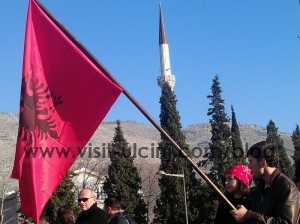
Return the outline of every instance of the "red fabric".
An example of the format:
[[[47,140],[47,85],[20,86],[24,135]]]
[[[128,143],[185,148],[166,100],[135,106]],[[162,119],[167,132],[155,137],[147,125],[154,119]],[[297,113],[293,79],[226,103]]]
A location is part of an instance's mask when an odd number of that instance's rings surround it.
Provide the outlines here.
[[[91,61],[53,21],[53,18],[44,13],[35,0],[29,0],[24,50],[20,107],[19,131],[17,141],[15,159],[12,174],[13,178],[19,179],[19,184],[22,213],[33,218],[38,224],[40,215],[45,205],[79,154],[81,150],[86,144],[122,91],[120,87],[108,79],[104,68],[98,68]],[[47,155],[43,157],[42,151],[38,148],[54,150],[52,156]],[[70,150],[66,156],[58,155],[62,147]],[[24,149],[28,150],[31,146],[36,152],[35,156],[25,153]]]
[[[239,165],[234,165],[229,168],[225,173],[225,175],[228,175],[236,177],[238,179],[244,183],[245,184],[249,186],[252,180],[252,176],[253,178],[252,172],[248,167],[244,165],[238,164]]]

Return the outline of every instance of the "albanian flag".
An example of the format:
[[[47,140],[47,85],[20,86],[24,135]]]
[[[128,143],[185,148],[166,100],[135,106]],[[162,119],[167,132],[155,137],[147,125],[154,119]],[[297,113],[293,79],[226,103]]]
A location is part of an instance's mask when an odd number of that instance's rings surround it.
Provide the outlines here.
[[[24,49],[20,106],[19,128],[14,165],[11,177],[19,180],[19,184],[22,213],[33,218],[37,224],[42,211],[47,202],[79,154],[80,150],[84,147],[106,115],[123,89],[111,79],[108,72],[76,41],[61,24],[56,21],[44,7],[36,0],[29,0]],[[52,154],[44,154],[45,150],[52,151]],[[60,152],[64,150],[64,155]]]

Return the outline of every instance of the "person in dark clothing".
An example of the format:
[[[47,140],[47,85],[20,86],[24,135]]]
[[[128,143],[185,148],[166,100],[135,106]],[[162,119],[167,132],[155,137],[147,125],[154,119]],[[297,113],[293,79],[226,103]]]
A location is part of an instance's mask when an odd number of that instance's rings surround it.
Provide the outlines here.
[[[78,224],[107,224],[108,222],[108,218],[106,212],[98,207],[97,208],[96,196],[95,192],[92,189],[86,188],[80,191],[78,198],[78,203],[82,211],[79,215],[75,223]]]
[[[122,215],[126,218],[129,223],[130,224],[137,224],[137,223],[129,213],[128,215],[128,213],[126,210],[122,212]]]
[[[249,148],[247,155],[249,163],[249,167],[252,171],[254,180],[257,185],[251,193],[251,197],[252,201],[250,210],[241,205],[237,205],[237,210],[232,210],[230,211],[233,216],[238,222],[253,223],[283,223],[296,224],[300,208],[300,194],[293,181],[279,171],[276,167],[278,163],[278,153],[277,149],[273,143],[263,141],[255,144]]]
[[[137,224],[137,223],[133,218],[127,211],[127,205],[128,205],[127,201],[125,197],[119,196],[121,197],[117,197],[118,202],[119,200],[120,206],[120,210],[125,218],[128,220],[129,224]]]
[[[113,197],[109,197],[104,200],[104,209],[108,215],[109,217],[109,224],[129,224],[129,222],[125,217],[123,214],[121,207],[121,203],[120,202],[117,198]]]
[[[241,204],[248,208],[250,207],[249,193],[250,191],[249,186],[252,180],[252,174],[250,169],[244,165],[238,164],[230,167],[225,173],[225,177],[226,197],[234,206],[241,205]],[[231,224],[238,223],[233,217],[230,213],[231,208],[224,200],[219,203],[214,223],[217,224]]]

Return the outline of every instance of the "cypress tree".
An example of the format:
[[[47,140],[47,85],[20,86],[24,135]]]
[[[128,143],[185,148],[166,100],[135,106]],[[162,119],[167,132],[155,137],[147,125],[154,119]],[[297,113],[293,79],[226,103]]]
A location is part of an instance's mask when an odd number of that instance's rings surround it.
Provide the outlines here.
[[[275,123],[271,120],[270,120],[267,126],[267,137],[266,141],[273,143],[277,147],[278,151],[279,161],[278,166],[282,173],[283,173],[291,179],[293,179],[294,175],[294,170],[291,164],[291,162],[289,158],[288,157],[286,149],[284,148],[283,141],[278,133],[278,129],[275,125]]]
[[[209,144],[210,152],[207,156],[207,159],[200,161],[198,165],[202,167],[206,167],[210,166],[210,176],[215,184],[220,188],[222,188],[222,182],[224,174],[227,168],[234,163],[233,160],[231,133],[230,128],[228,124],[230,120],[225,111],[225,106],[224,100],[221,95],[222,91],[220,84],[218,75],[216,75],[213,80],[213,83],[211,87],[212,94],[206,97],[212,101],[208,104],[211,106],[208,110],[207,116],[211,116],[209,121],[211,128],[211,141]]]
[[[220,189],[224,191],[223,182],[222,184],[225,171],[229,166],[233,164],[233,155],[231,135],[231,131],[228,123],[230,120],[225,111],[224,101],[221,94],[223,89],[221,89],[218,75],[216,75],[213,80],[213,83],[211,87],[212,94],[206,97],[212,101],[208,104],[211,106],[208,110],[207,115],[211,117],[209,121],[211,128],[211,141],[209,145],[210,152],[206,154],[204,159],[198,163],[198,167],[210,167],[210,172],[208,176],[216,185]],[[218,201],[221,200],[216,193],[211,189],[207,187],[206,194],[204,195],[206,207],[209,213],[207,214],[209,218],[207,223],[212,223],[214,219]]]
[[[232,141],[233,157],[233,162],[236,163],[240,163],[244,164],[246,162],[243,148],[242,141],[241,142],[239,127],[237,121],[235,112],[233,107],[231,104],[231,110],[232,114],[231,121],[232,119],[231,128]]]
[[[200,186],[202,185],[200,179],[196,179],[195,174],[192,168],[163,135],[161,135],[161,140],[159,143],[159,147],[161,159],[161,164],[159,169],[169,174],[184,174],[185,186],[187,202],[188,218],[189,223],[199,223],[200,214],[203,207],[199,208],[199,200],[204,200],[196,196],[201,194]],[[156,204],[154,210],[155,216],[154,223],[162,223],[160,224],[186,223],[183,179],[182,177],[166,176],[161,176],[159,180],[159,185],[161,192],[160,197],[156,200]],[[177,99],[174,93],[168,84],[164,83],[162,86],[162,93],[160,99],[161,108],[160,117],[160,122],[161,126],[180,147],[190,156],[188,146],[185,141],[186,141],[185,137],[181,129],[180,116],[176,108]],[[198,200],[193,200],[197,197]]]
[[[292,136],[291,136],[294,148],[293,161],[294,159],[294,166],[296,167],[295,174],[295,181],[299,181],[300,179],[300,165],[297,164],[300,164],[300,134],[299,125],[297,124],[295,129],[292,134]]]
[[[294,161],[295,161],[299,159],[300,159],[300,134],[299,125],[297,124],[295,129],[292,134],[292,136],[291,136],[294,148],[294,152],[293,157]]]
[[[146,216],[147,210],[146,205],[142,197],[141,188],[141,179],[139,175],[138,171],[133,162],[133,158],[131,155],[131,151],[125,138],[123,132],[121,128],[120,121],[117,121],[117,126],[115,130],[114,136],[109,151],[111,163],[108,169],[108,175],[103,185],[103,190],[109,197],[114,196],[122,196],[126,198],[128,203],[127,211],[134,216],[134,219],[139,223],[146,223]]]
[[[72,208],[74,212],[75,218],[80,213],[79,208],[76,199],[77,196],[75,192],[75,188],[74,184],[72,180],[73,174],[74,176],[73,172],[68,172],[59,185],[56,190],[47,203],[44,209],[42,214],[50,219],[50,223],[56,223],[56,214],[58,209],[62,206],[66,205]]]
[[[190,186],[191,186],[189,200],[189,206],[188,208],[190,212],[194,211],[195,213],[194,219],[192,220],[189,219],[189,223],[197,224],[201,223],[202,224],[209,224],[213,223],[215,216],[216,209],[217,207],[215,197],[215,193],[211,187],[205,182],[200,179],[196,179],[195,181],[194,177],[191,181]]]

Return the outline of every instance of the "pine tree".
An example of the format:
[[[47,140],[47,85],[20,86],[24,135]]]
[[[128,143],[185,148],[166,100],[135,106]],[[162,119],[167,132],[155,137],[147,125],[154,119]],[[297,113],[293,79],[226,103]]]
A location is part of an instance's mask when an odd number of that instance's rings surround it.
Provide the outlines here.
[[[297,160],[300,159],[300,134],[299,125],[297,124],[295,129],[292,134],[292,136],[291,136],[294,147],[294,151],[293,158],[295,162]]]
[[[296,127],[291,136],[294,147],[294,155],[293,153],[294,166],[296,167],[295,174],[295,180],[300,180],[300,166],[297,164],[300,163],[300,134],[299,125],[296,125]]]
[[[193,208],[195,215],[193,220],[189,219],[189,223],[197,224],[201,223],[202,224],[209,224],[213,223],[217,206],[215,198],[215,194],[216,194],[212,188],[206,183],[200,179],[196,179],[196,181],[193,177],[193,179],[191,179],[190,187],[189,206],[188,208],[191,213]]]
[[[291,164],[291,162],[289,158],[288,157],[286,149],[284,148],[283,141],[278,133],[278,129],[275,125],[275,123],[271,120],[270,120],[267,126],[267,137],[266,141],[273,143],[277,147],[278,151],[279,161],[278,168],[279,166],[280,171],[290,178],[293,179],[294,174],[294,170]]]
[[[233,160],[232,146],[231,133],[228,123],[230,121],[225,111],[224,101],[221,94],[223,89],[221,89],[218,75],[216,75],[213,80],[213,83],[211,87],[212,94],[206,97],[212,101],[208,104],[211,106],[208,110],[207,116],[211,116],[209,121],[211,128],[211,135],[212,133],[211,141],[209,144],[210,152],[207,156],[207,159],[200,161],[198,165],[206,167],[211,166],[210,171],[210,176],[215,184],[220,188],[222,188],[222,182],[224,174],[227,168],[234,163]]]
[[[185,186],[186,192],[189,223],[199,223],[199,218],[201,218],[200,223],[206,223],[202,221],[206,218],[199,215],[205,208],[198,206],[200,205],[199,201],[204,199],[199,197],[203,195],[203,193],[200,188],[202,185],[201,180],[196,178],[192,168],[165,137],[161,134],[161,141],[159,142],[159,146],[161,158],[161,164],[159,169],[169,174],[184,174]],[[162,176],[159,180],[159,184],[161,191],[161,196],[157,199],[154,211],[155,215],[154,223],[186,223],[183,179],[179,177],[169,176]],[[169,85],[165,83],[162,87],[162,93],[160,99],[161,108],[160,121],[161,126],[180,147],[188,155],[190,155],[184,134],[181,130],[180,116],[176,108],[177,99],[174,93],[171,89]],[[197,197],[198,200],[193,200]]]
[[[232,122],[231,126],[232,144],[233,154],[233,158],[232,158],[234,163],[240,163],[244,164],[246,161],[243,148],[242,141],[241,142],[239,127],[237,121],[235,112],[233,107],[231,104],[231,108],[232,116],[231,118]]]
[[[109,196],[107,197],[116,196],[122,196],[126,198],[128,203],[127,212],[133,215],[135,220],[139,223],[146,223],[146,216],[147,210],[146,205],[142,197],[141,191],[141,179],[137,169],[134,165],[133,160],[134,160],[131,155],[131,151],[125,138],[123,132],[121,128],[120,121],[117,121],[117,126],[115,130],[114,136],[109,151],[111,163],[108,169],[108,175],[104,183],[103,188],[104,192]]]
[[[66,205],[72,208],[74,212],[76,218],[79,213],[79,209],[78,205],[76,201],[76,196],[77,196],[74,190],[75,188],[74,184],[72,180],[73,174],[74,176],[73,172],[68,172],[61,182],[57,189],[56,190],[47,203],[44,209],[42,214],[50,219],[50,223],[56,223],[56,213],[59,208],[64,205]]]

